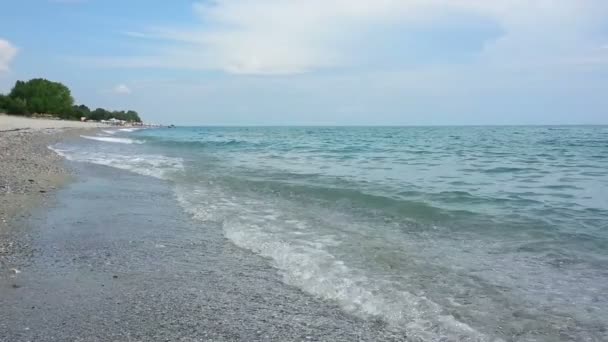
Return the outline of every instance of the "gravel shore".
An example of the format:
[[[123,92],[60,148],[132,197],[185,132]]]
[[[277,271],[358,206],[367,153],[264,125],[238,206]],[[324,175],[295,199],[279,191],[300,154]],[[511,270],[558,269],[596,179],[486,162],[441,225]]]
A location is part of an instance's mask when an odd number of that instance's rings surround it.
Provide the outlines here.
[[[191,219],[177,203],[171,184],[158,179],[104,166],[67,162],[75,176],[73,181],[55,192],[49,204],[33,208],[26,218],[18,220],[20,230],[14,241],[21,247],[7,262],[9,273],[0,280],[0,342],[55,341],[107,342],[112,341],[248,341],[326,341],[336,342],[359,341],[405,341],[404,334],[392,331],[380,320],[366,320],[347,314],[335,303],[324,301],[283,283],[281,274],[263,258],[237,247],[226,239],[220,224],[202,224]]]
[[[18,247],[10,237],[10,232],[18,228],[12,224],[18,219],[29,213],[32,207],[43,204],[51,192],[69,180],[69,173],[60,157],[47,147],[61,140],[77,137],[84,132],[97,127],[93,124],[55,120],[42,120],[0,115],[0,261],[15,253]]]
[[[62,184],[68,176],[60,157],[50,150],[47,146],[67,138],[77,136],[85,130],[98,127],[96,124],[57,120],[35,119],[0,114],[0,234],[6,231],[12,218],[23,214],[34,204],[44,198],[47,193]],[[0,237],[0,255],[2,252],[2,241]]]
[[[61,157],[49,150],[48,146],[62,139],[76,135],[81,131],[51,129],[47,130],[24,130],[8,132],[0,132],[0,192],[0,232],[5,232],[12,219],[27,212],[30,207],[46,197],[46,195],[67,180],[69,176],[61,161]]]

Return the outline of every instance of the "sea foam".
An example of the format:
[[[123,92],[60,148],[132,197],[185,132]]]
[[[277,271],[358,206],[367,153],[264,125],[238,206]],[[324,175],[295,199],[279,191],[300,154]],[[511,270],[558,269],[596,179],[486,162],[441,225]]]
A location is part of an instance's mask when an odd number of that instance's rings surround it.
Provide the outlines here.
[[[80,150],[72,148],[53,146],[49,146],[50,149],[59,155],[71,161],[83,162],[107,166],[130,171],[136,173],[161,179],[166,179],[168,173],[183,170],[183,160],[180,158],[175,158],[159,155],[148,154],[135,156],[129,155],[123,155],[115,153],[93,152]]]
[[[412,340],[430,341],[453,336],[463,336],[476,341],[491,341],[486,336],[447,313],[441,306],[425,296],[416,295],[398,287],[390,281],[366,274],[364,270],[352,266],[331,252],[341,244],[341,235],[330,233],[323,233],[310,221],[301,218],[289,209],[276,203],[249,197],[236,197],[226,193],[221,189],[210,184],[203,187],[176,187],[177,199],[185,210],[202,222],[221,222],[226,237],[238,246],[270,259],[282,275],[285,283],[299,288],[313,295],[336,302],[346,311],[362,317],[377,317],[387,322],[392,329],[405,329]]]
[[[86,139],[113,143],[131,144],[138,143],[136,144],[141,144],[144,142],[128,138],[107,137],[95,136],[89,136],[81,135],[81,137]]]

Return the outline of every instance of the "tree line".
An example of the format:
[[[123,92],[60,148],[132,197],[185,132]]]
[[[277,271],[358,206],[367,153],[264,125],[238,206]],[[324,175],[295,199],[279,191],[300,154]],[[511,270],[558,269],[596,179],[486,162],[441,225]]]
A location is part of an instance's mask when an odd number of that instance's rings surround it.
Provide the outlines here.
[[[63,119],[72,120],[80,120],[83,116],[89,120],[108,120],[112,118],[120,120],[135,122],[141,122],[139,115],[136,111],[111,111],[101,108],[93,110],[84,105],[76,105],[69,88],[61,83],[40,78],[27,81],[17,81],[15,85],[7,96],[0,93],[0,113],[29,116],[35,114],[50,114]]]

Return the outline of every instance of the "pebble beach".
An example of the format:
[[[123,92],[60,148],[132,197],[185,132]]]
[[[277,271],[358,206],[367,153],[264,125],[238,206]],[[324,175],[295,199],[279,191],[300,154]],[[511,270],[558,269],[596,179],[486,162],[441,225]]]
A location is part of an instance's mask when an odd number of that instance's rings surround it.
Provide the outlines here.
[[[0,256],[9,254],[13,244],[5,237],[14,219],[26,214],[32,207],[42,202],[54,190],[69,179],[69,173],[61,163],[62,158],[47,147],[63,139],[79,136],[82,132],[97,128],[97,124],[58,120],[36,119],[4,115],[0,115]]]

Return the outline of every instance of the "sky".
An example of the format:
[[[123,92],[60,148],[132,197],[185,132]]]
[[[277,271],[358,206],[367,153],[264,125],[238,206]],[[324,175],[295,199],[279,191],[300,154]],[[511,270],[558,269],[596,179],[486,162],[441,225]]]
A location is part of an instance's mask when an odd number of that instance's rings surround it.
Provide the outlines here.
[[[77,102],[93,107],[137,110],[146,121],[184,125],[421,125],[608,124],[608,0],[218,0],[196,1],[172,0],[0,0],[0,92],[8,92],[15,81],[41,77],[68,84]]]

